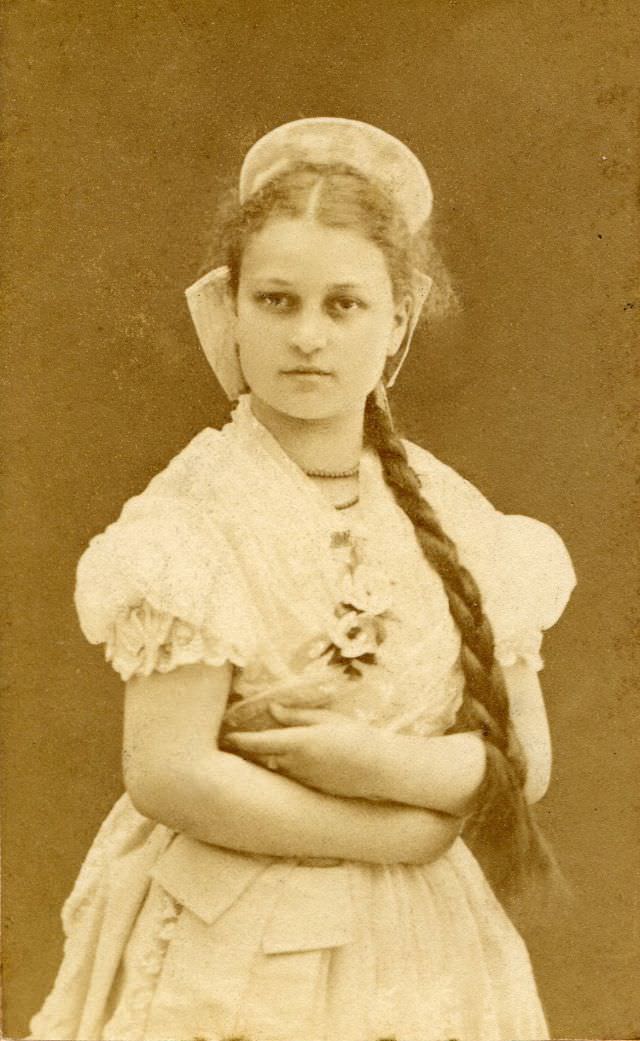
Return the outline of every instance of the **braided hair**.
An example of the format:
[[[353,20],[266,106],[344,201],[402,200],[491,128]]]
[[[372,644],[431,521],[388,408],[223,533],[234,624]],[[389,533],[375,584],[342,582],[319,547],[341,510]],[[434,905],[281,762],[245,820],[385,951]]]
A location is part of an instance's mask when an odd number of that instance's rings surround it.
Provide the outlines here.
[[[481,594],[471,573],[462,565],[454,542],[443,529],[437,515],[425,497],[418,477],[409,462],[404,444],[396,432],[389,413],[378,405],[372,393],[366,402],[364,437],[379,455],[385,479],[398,504],[410,520],[425,558],[442,579],[451,614],[461,636],[460,660],[465,682],[462,704],[450,732],[479,731],[486,741],[487,767],[464,833],[498,896],[511,908],[533,881],[546,880],[556,872],[555,863],[524,796],[526,761],[512,723],[504,675],[495,655],[493,632],[483,609]],[[231,291],[237,293],[243,252],[249,239],[273,216],[300,217],[310,216],[324,225],[358,230],[383,250],[397,300],[410,288],[412,268],[419,266],[433,277],[436,285],[427,302],[432,318],[447,312],[455,298],[436,250],[429,238],[411,238],[404,220],[382,187],[347,165],[295,162],[271,179],[241,206],[235,202],[220,213],[221,239],[229,270]]]
[[[463,700],[455,722],[448,732],[480,731],[486,741],[487,763],[483,782],[474,800],[474,808],[465,828],[465,836],[477,855],[491,884],[504,903],[511,906],[532,883],[557,877],[559,868],[524,796],[526,773],[525,757],[511,720],[508,696],[502,670],[495,656],[493,632],[482,607],[482,598],[474,578],[461,562],[455,544],[443,529],[435,512],[424,496],[418,476],[410,464],[403,441],[395,431],[390,414],[376,403],[374,396],[370,394],[365,409],[365,439],[379,454],[385,479],[399,505],[411,521],[424,556],[440,576],[448,599],[450,612],[461,634],[460,662],[465,680]]]

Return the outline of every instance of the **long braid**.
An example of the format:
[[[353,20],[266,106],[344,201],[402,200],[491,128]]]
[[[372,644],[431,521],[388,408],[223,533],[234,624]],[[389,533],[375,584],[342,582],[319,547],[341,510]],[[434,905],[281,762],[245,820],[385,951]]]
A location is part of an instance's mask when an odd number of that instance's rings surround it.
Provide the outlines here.
[[[461,634],[461,664],[465,680],[463,703],[451,731],[480,730],[487,741],[487,767],[474,812],[467,822],[465,836],[473,847],[498,895],[509,905],[522,894],[529,882],[557,874],[555,862],[524,797],[523,789],[526,778],[525,758],[511,720],[508,696],[502,670],[495,657],[493,633],[482,607],[481,595],[473,576],[461,563],[455,544],[443,530],[435,512],[424,497],[418,476],[410,465],[403,442],[397,434],[387,411],[379,407],[371,394],[365,412],[365,437],[379,453],[385,479],[400,506],[412,522],[423,553],[442,579],[452,616]]]

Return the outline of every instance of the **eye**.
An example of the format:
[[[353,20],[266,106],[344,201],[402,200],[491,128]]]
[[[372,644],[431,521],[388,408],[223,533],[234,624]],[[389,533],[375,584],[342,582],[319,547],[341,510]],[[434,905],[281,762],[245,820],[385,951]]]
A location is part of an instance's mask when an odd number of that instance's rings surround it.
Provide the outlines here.
[[[332,298],[329,302],[330,310],[341,316],[350,314],[364,307],[364,302],[355,297],[347,296],[339,296]]]
[[[284,292],[275,291],[256,292],[255,297],[256,301],[267,309],[280,312],[284,312],[292,309],[295,305],[295,300],[292,295]]]

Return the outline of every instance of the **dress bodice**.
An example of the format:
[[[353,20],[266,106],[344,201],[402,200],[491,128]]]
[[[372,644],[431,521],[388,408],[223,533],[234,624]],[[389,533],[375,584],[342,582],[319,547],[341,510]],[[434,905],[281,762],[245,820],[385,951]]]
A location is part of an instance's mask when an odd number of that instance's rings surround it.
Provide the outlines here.
[[[108,658],[123,677],[200,661],[216,665],[228,660],[235,664],[231,710],[247,716],[278,689],[283,698],[309,695],[315,689],[330,690],[336,708],[394,729],[426,734],[443,732],[453,721],[462,693],[460,642],[441,579],[425,559],[412,526],[386,484],[377,454],[365,450],[361,465],[359,505],[338,512],[253,415],[248,396],[241,399],[231,421],[221,431],[205,429],[123,509],[120,519],[94,540],[79,565],[76,601],[84,632],[92,642],[105,642]],[[407,443],[409,458],[420,479],[424,493],[478,584],[495,634],[497,657],[506,666],[522,656],[539,669],[541,633],[560,615],[575,581],[569,557],[559,537],[547,526],[530,518],[500,514],[472,485],[420,447]]]

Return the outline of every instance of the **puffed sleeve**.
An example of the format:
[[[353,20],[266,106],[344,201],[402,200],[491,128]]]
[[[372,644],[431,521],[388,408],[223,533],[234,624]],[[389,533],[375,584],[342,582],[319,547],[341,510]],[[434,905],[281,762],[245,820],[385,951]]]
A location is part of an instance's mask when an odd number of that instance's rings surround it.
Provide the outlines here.
[[[481,591],[484,609],[493,629],[497,658],[504,667],[522,659],[538,671],[543,668],[541,648],[543,632],[555,624],[564,610],[576,584],[576,577],[570,556],[560,536],[547,524],[527,516],[500,513],[476,487],[453,470],[417,446],[409,445],[410,459],[419,476],[425,496],[434,508],[446,533],[455,541],[460,559],[472,574]]]
[[[543,633],[557,622],[564,610],[577,581],[570,556],[560,536],[549,525],[527,516],[501,514],[496,511],[496,527],[493,553],[485,563],[484,599],[486,612],[493,626],[497,660],[506,667],[522,659],[538,671],[543,668],[541,649]]]
[[[166,672],[178,666],[200,662],[218,666],[227,661],[242,667],[254,653],[259,626],[247,582],[224,533],[218,528],[213,517],[176,498],[142,495],[128,502],[118,520],[90,542],[78,565],[75,601],[81,628],[90,643],[104,644],[106,657],[124,680],[156,671]]]

